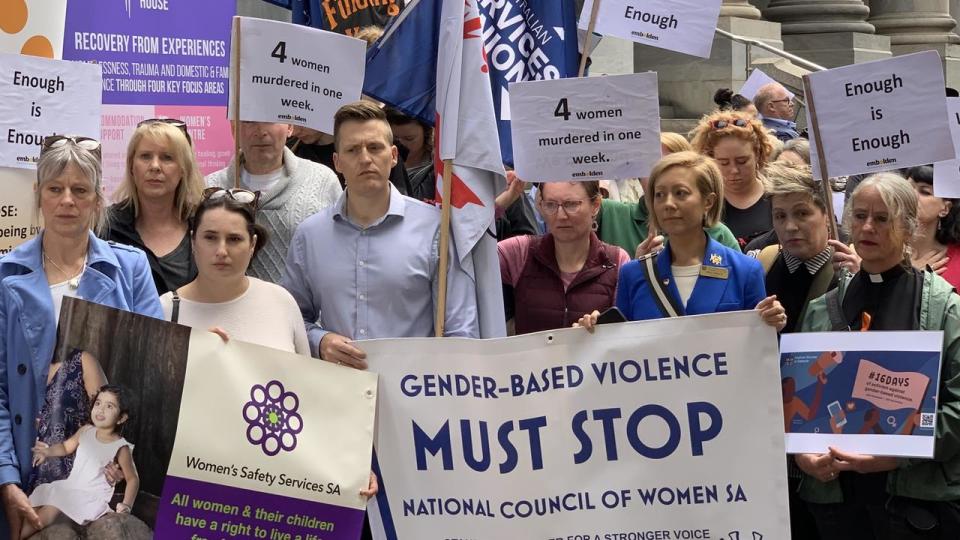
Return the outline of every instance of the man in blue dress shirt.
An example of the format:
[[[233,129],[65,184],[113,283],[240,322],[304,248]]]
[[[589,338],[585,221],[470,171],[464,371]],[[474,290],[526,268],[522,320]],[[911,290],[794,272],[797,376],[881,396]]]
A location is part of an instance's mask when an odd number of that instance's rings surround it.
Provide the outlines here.
[[[297,301],[305,322],[312,354],[325,360],[366,369],[365,354],[354,342],[374,338],[425,337],[434,336],[434,316],[438,299],[440,213],[437,208],[400,194],[389,182],[389,170],[397,163],[398,155],[386,117],[380,108],[369,102],[357,102],[343,106],[335,115],[334,142],[334,164],[345,179],[346,189],[336,203],[305,220],[296,230],[287,254],[285,275],[282,283]],[[454,248],[451,244],[449,261],[444,333],[448,336],[480,337],[474,282],[460,268]]]
[[[799,137],[794,119],[795,115],[794,98],[784,86],[776,82],[771,82],[759,88],[753,102],[761,116],[764,127],[772,132],[780,140],[784,142]]]

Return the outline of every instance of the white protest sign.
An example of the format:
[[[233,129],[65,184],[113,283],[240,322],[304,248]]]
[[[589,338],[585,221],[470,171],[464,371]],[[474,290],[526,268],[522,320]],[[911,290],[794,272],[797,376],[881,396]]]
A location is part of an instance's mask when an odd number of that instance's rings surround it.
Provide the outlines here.
[[[759,69],[754,69],[751,74],[745,82],[738,93],[748,99],[753,100],[760,88],[767,84],[777,82]],[[790,99],[794,99],[795,95],[787,89],[787,94]]]
[[[945,198],[960,198],[960,159],[955,158],[934,163],[934,182],[933,187],[935,196]],[[955,152],[960,156],[960,98],[947,98],[948,122]]]
[[[632,0],[602,0],[599,7],[594,31],[599,34],[613,36],[656,47],[705,58],[710,57],[716,26],[723,0],[647,0],[643,2]],[[585,0],[578,25],[579,29],[588,29],[594,0]]]
[[[43,138],[53,134],[68,134],[86,136],[99,139],[102,76],[100,66],[96,64],[56,60],[13,54],[0,54],[0,167],[35,168]]]
[[[647,176],[653,165],[661,158],[658,89],[656,72],[585,78],[574,78],[514,83],[510,85],[511,128],[516,173],[526,181],[614,180]]]
[[[300,25],[247,17],[238,17],[240,24],[240,120],[296,124],[332,134],[334,113],[343,105],[360,99],[364,73],[366,43],[362,40]],[[233,109],[235,84],[231,82],[229,118],[236,118]],[[235,68],[231,65],[231,78],[236,74]]]
[[[942,64],[937,51],[927,51],[893,58],[811,73],[809,77],[812,95],[808,97],[808,125],[813,126],[810,110],[815,110],[820,140],[811,140],[811,162],[815,176],[820,179],[820,168],[816,145],[821,145],[825,156],[827,176],[831,177],[868,173],[931,163],[954,158],[955,154],[947,121]]]
[[[381,487],[376,503],[368,507],[376,539],[470,538],[474,540],[636,538],[790,538],[780,384],[776,335],[753,311],[603,325],[592,335],[578,328],[478,342],[459,338],[364,341],[370,370],[380,374],[376,450]]]

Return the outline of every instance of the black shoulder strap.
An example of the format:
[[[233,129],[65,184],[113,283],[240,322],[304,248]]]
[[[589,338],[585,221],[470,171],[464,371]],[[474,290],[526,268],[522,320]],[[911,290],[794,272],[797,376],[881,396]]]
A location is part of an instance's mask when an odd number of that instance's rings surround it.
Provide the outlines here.
[[[180,304],[180,297],[176,290],[172,290],[172,307],[171,322],[178,323],[179,312]]]
[[[833,331],[845,331],[850,329],[843,315],[841,300],[839,294],[839,288],[833,288],[825,294],[825,300],[828,317]]]
[[[653,299],[664,317],[677,317],[685,314],[683,307],[677,304],[675,299],[665,290],[657,271],[656,264],[657,254],[643,258],[641,261],[641,267],[652,292]]]

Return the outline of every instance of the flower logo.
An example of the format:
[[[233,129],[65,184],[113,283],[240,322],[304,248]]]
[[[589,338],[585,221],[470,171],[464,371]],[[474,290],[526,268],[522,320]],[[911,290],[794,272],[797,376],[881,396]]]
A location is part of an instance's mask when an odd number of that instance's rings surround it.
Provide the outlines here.
[[[251,444],[260,446],[266,456],[275,456],[281,451],[291,451],[296,447],[297,436],[303,429],[302,417],[297,412],[299,405],[299,398],[294,392],[286,391],[281,381],[273,380],[265,385],[255,385],[251,388],[249,401],[244,405],[242,413],[245,420],[248,424],[246,435]]]
[[[722,262],[722,257],[718,254],[713,254],[710,256],[710,260],[713,265],[720,265]]]

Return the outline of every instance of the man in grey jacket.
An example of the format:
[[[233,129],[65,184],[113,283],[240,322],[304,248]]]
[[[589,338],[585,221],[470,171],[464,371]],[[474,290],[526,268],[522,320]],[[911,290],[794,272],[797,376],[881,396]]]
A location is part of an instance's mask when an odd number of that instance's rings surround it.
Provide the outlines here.
[[[251,262],[248,272],[251,276],[275,283],[279,282],[283,274],[287,251],[294,232],[299,224],[308,217],[334,203],[343,191],[334,172],[327,167],[298,157],[284,146],[292,130],[289,124],[243,121],[240,130],[241,188],[260,192],[257,220],[269,233],[269,242]],[[205,180],[208,186],[233,188],[237,159],[235,158],[228,167],[208,175]]]

